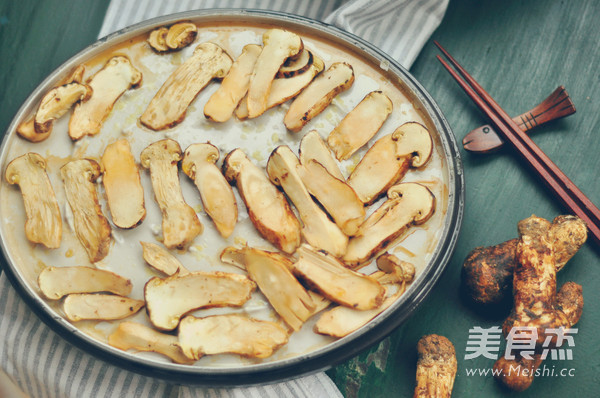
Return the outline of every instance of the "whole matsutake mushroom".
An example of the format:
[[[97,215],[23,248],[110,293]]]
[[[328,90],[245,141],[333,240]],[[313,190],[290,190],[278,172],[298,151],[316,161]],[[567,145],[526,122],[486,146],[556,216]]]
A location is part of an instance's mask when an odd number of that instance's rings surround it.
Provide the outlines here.
[[[108,253],[111,241],[111,228],[101,209],[98,199],[95,182],[101,174],[101,167],[96,161],[89,159],[81,159],[68,162],[60,170],[64,185],[67,201],[73,213],[73,223],[76,236],[86,251],[89,259],[92,263],[102,260]]]
[[[424,223],[432,216],[435,210],[435,198],[432,192],[426,187],[417,183],[402,183],[388,189],[388,198],[378,209],[373,212],[361,226],[357,235],[350,239],[346,253],[343,257],[343,261],[348,265],[354,267],[360,266],[366,263],[374,256],[384,250],[404,233],[410,226]]]
[[[26,214],[25,233],[28,240],[34,243],[40,243],[49,248],[59,248],[62,236],[62,220],[57,200],[46,171],[46,162],[39,154],[31,152],[15,158],[9,163],[5,171],[5,179],[10,184],[18,184],[22,194]]]
[[[457,370],[457,360],[454,346],[446,337],[433,334],[424,336],[419,341],[417,345],[418,356],[416,378],[416,385],[413,398],[450,398],[451,396]]]
[[[223,163],[223,172],[227,180],[231,183],[235,183],[248,211],[249,217],[255,227],[262,236],[278,248],[287,253],[294,253],[301,241],[301,226],[285,197],[269,180],[264,171],[250,161],[241,149],[235,149],[226,156]]]
[[[179,181],[178,163],[181,159],[181,148],[175,140],[165,139],[151,144],[142,151],[140,158],[142,166],[150,170],[152,184],[156,200],[160,208],[163,217],[162,221],[163,243],[168,248],[186,248],[196,236],[202,232],[203,227],[194,211],[184,200]]]
[[[298,159],[288,146],[279,146],[270,155],[267,165],[267,173],[274,184],[281,186],[298,211],[303,226],[302,233],[309,244],[339,257],[344,254],[348,243],[348,239],[336,224],[331,221],[312,199],[303,183],[299,173],[300,164]]]
[[[199,191],[204,208],[206,212],[214,222],[220,234],[225,238],[229,237],[232,233],[237,222],[238,213],[236,200],[232,189],[219,169],[215,164],[219,158],[219,150],[214,146],[209,143],[203,144],[192,144],[185,151],[181,166],[184,173],[193,180]]]
[[[425,127],[415,122],[409,122],[400,126],[391,134],[378,139],[364,156],[349,177],[347,181],[365,204],[371,204],[381,196],[393,185],[401,180],[409,169],[422,167],[428,162],[432,154],[433,146],[431,136]]]

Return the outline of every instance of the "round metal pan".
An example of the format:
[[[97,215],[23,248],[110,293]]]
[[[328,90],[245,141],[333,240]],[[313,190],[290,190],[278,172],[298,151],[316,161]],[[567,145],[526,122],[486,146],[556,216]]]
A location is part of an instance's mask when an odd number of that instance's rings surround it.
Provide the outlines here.
[[[6,274],[17,291],[38,317],[69,342],[110,363],[146,375],[174,382],[215,386],[248,385],[286,379],[326,369],[354,356],[364,349],[380,341],[405,321],[428,295],[447,265],[455,246],[461,227],[464,204],[464,180],[458,147],[447,121],[434,101],[414,77],[386,54],[360,38],[327,24],[301,17],[275,12],[252,10],[207,10],[182,13],[154,19],[129,27],[99,40],[67,61],[44,80],[25,102],[15,117],[4,137],[0,155],[0,163],[5,168],[9,160],[8,141],[15,139],[16,126],[32,111],[48,88],[66,71],[104,52],[154,28],[181,20],[189,20],[199,24],[209,21],[223,24],[238,23],[279,27],[318,37],[361,57],[374,65],[380,65],[391,78],[395,78],[432,126],[447,169],[447,199],[442,210],[445,218],[438,234],[439,240],[428,263],[403,295],[388,310],[354,333],[305,354],[285,359],[236,367],[205,367],[180,365],[157,361],[113,348],[85,334],[58,314],[32,287],[22,273],[18,259],[14,256],[3,232],[1,237],[2,250],[7,261]]]

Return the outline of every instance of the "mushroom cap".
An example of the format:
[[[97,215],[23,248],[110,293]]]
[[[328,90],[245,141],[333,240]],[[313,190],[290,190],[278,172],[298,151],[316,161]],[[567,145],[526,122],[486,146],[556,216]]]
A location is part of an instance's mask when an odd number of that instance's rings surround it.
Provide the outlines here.
[[[145,168],[149,168],[150,164],[153,159],[168,159],[172,162],[179,162],[181,159],[181,148],[178,142],[171,139],[167,138],[148,145],[141,153],[140,158],[141,165]]]
[[[191,178],[195,178],[196,164],[200,162],[208,162],[214,164],[220,158],[220,153],[217,147],[209,143],[202,143],[198,144],[192,144],[186,148],[182,162],[181,167],[185,174]]]
[[[411,154],[411,167],[417,168],[426,164],[429,160],[432,154],[433,148],[433,144],[432,139],[427,129],[422,124],[415,122],[408,122],[400,126],[392,133],[392,137],[396,144],[396,154],[399,156]]]

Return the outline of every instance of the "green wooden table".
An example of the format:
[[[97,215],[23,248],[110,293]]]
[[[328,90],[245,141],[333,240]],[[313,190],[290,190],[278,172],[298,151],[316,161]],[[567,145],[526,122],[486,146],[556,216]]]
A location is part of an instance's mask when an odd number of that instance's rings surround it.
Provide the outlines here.
[[[560,1],[556,0],[504,1],[452,0],[442,24],[434,35],[509,113],[516,115],[534,106],[561,84],[566,87],[577,108],[575,115],[539,128],[533,135],[536,142],[594,203],[600,204],[600,131],[600,115],[595,99],[600,97],[600,7],[595,0]],[[473,326],[490,327],[502,324],[502,316],[475,312],[459,296],[461,264],[468,252],[477,246],[495,244],[516,237],[516,222],[533,214],[550,219],[565,211],[543,186],[510,151],[504,150],[496,154],[483,156],[462,152],[467,186],[464,223],[457,247],[448,267],[429,298],[407,322],[379,344],[350,360],[331,369],[329,373],[346,397],[405,397],[413,394],[416,364],[416,343],[423,334],[435,333],[447,336],[455,345],[459,367],[454,389],[455,397],[488,397],[514,395],[499,386],[491,376],[467,375],[467,369],[490,369],[494,360],[482,358],[464,360],[469,331]],[[95,40],[100,28],[108,2],[48,0],[44,1],[4,0],[0,5],[0,131],[5,131],[19,106],[46,75],[68,58]],[[573,280],[583,286],[585,305],[573,351],[573,361],[545,361],[550,370],[573,369],[574,376],[538,377],[528,391],[518,394],[524,397],[561,396],[595,397],[600,386],[600,346],[597,339],[600,314],[599,248],[587,243],[558,276],[558,284]],[[411,70],[438,103],[448,119],[459,142],[467,132],[487,121],[434,58],[437,51],[430,40]]]

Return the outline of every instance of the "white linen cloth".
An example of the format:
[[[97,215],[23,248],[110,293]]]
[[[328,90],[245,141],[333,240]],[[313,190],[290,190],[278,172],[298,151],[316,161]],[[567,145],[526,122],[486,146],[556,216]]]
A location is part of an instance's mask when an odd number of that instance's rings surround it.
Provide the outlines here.
[[[174,385],[164,381],[130,372],[97,359],[72,345],[55,333],[35,316],[14,290],[3,273],[0,277],[0,367],[29,397],[84,397],[289,397],[326,398],[343,396],[324,372],[276,384],[244,388],[217,389]],[[268,0],[112,0],[108,8],[99,38],[127,26],[153,17],[195,9],[218,8],[247,8],[276,10],[325,21],[361,37],[377,46],[409,69],[423,46],[442,19],[448,4],[447,0]]]

